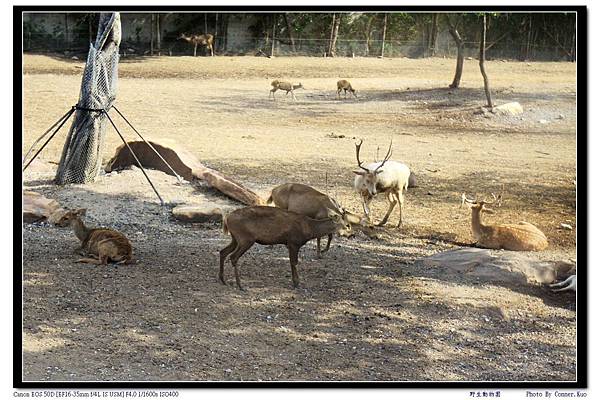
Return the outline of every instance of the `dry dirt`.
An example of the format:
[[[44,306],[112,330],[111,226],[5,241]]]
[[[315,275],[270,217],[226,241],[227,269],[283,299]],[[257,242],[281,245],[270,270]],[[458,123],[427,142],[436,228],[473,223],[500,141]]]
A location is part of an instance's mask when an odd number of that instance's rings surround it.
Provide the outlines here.
[[[505,201],[488,221],[531,221],[547,234],[551,246],[535,256],[545,260],[576,258],[576,66],[572,63],[524,63],[493,61],[487,65],[496,104],[518,100],[526,111],[520,116],[486,118],[474,113],[485,101],[476,59],[466,61],[461,90],[448,90],[455,61],[448,59],[352,59],[225,57],[122,59],[117,106],[148,139],[166,137],[179,141],[205,163],[228,174],[265,196],[275,184],[292,181],[306,183],[337,197],[342,204],[357,213],[362,208],[352,189],[355,139],[364,138],[364,158],[371,159],[393,139],[393,158],[407,163],[417,175],[419,186],[408,191],[402,229],[395,230],[396,212],[378,240],[359,234],[351,238],[337,238],[323,260],[316,260],[314,242],[305,245],[300,256],[300,289],[293,290],[286,248],[255,246],[239,260],[246,293],[217,282],[218,251],[230,242],[218,225],[177,224],[170,216],[169,207],[161,207],[138,169],[104,175],[91,185],[52,186],[53,172],[28,170],[24,176],[24,187],[57,199],[66,207],[87,207],[89,224],[115,227],[132,239],[136,265],[99,267],[75,263],[78,242],[71,231],[43,224],[23,226],[23,380],[301,380],[428,381],[432,380],[559,381],[576,380],[576,318],[574,294],[554,294],[544,287],[494,284],[418,266],[416,259],[471,242],[468,210],[459,208],[461,192],[480,195],[503,192]],[[23,152],[77,100],[83,62],[36,55],[25,55]],[[176,179],[155,170],[148,174],[169,204],[234,204],[209,188],[177,183]],[[278,91],[276,102],[267,99],[272,78],[302,81],[306,90],[297,92],[298,102]],[[58,162],[67,130],[62,131],[41,154],[43,161]],[[358,90],[358,99],[336,100],[335,81],[348,78]],[[121,139],[109,128],[104,159],[109,160]],[[385,200],[380,198],[372,208],[376,221],[386,210]],[[129,139],[135,135],[119,122]],[[225,269],[231,285],[232,270]],[[563,222],[574,229],[560,229]]]

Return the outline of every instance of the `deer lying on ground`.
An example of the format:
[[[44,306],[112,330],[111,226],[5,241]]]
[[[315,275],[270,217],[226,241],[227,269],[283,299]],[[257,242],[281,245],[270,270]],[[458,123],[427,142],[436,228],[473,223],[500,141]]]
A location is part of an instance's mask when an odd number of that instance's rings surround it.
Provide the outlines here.
[[[286,95],[291,92],[293,100],[297,100],[293,91],[300,88],[304,89],[302,82],[296,85],[292,85],[290,82],[284,81],[275,80],[271,82],[272,89],[270,91],[269,98],[273,95],[273,100],[275,100],[275,92],[278,90],[286,91]]]
[[[194,57],[196,57],[197,52],[197,48],[199,44],[206,46],[206,50],[210,51],[211,56],[214,56],[213,46],[213,42],[214,38],[212,34],[205,34],[199,35],[197,34],[187,35],[183,33],[176,39],[183,40],[194,45]]]
[[[292,212],[269,206],[253,206],[236,210],[223,217],[223,231],[231,235],[231,243],[220,251],[220,261],[219,280],[226,285],[224,277],[224,262],[228,255],[233,267],[238,288],[242,290],[237,262],[242,255],[256,243],[263,245],[285,244],[288,249],[294,287],[298,287],[299,279],[296,267],[298,263],[298,252],[303,245],[310,240],[330,234],[342,228],[349,228],[341,215],[332,210],[328,211],[326,219],[314,219]]]
[[[348,212],[339,205],[336,200],[325,194],[307,185],[295,183],[287,183],[275,187],[267,200],[267,204],[273,203],[278,207],[285,210],[298,213],[314,219],[326,219],[330,211],[332,211],[342,216],[344,222],[350,226],[354,224],[359,224],[363,221],[358,215]],[[321,258],[323,253],[329,250],[333,234],[329,232],[327,243],[325,249],[321,250],[320,242],[321,238],[317,236],[317,257]],[[348,231],[345,229],[337,232],[344,235]]]
[[[356,91],[357,90],[353,89],[349,81],[345,80],[339,80],[337,83],[337,97],[339,100],[341,91],[344,90],[345,96],[346,99],[347,97],[347,91],[349,91],[353,94],[355,98],[357,98]]]
[[[359,144],[355,144],[357,162],[360,169],[352,171],[357,175],[354,182],[354,189],[361,195],[364,213],[367,221],[370,221],[370,214],[369,205],[373,198],[379,193],[385,193],[389,204],[389,208],[383,219],[377,226],[384,226],[397,203],[399,206],[399,221],[397,227],[399,228],[402,222],[402,210],[404,206],[404,191],[407,190],[411,173],[409,167],[402,163],[390,160],[391,154],[391,143],[383,161],[371,163],[364,166],[360,160],[360,149],[363,141],[361,140]]]
[[[98,259],[92,258],[84,258],[77,260],[77,262],[90,263],[101,265],[105,265],[109,262],[120,263],[129,263],[132,259],[132,246],[128,239],[120,232],[106,228],[90,228],[86,227],[81,218],[86,213],[86,209],[70,210],[61,218],[57,225],[64,227],[70,225],[78,239],[81,241],[81,246],[76,249],[93,256],[98,257]]]
[[[492,213],[494,212],[484,206],[496,203],[501,204],[501,196],[497,197],[493,194],[494,201],[470,199],[463,192],[462,196],[461,207],[465,202],[469,204],[472,210],[471,223],[472,232],[478,247],[493,249],[502,249],[518,251],[540,251],[545,249],[548,245],[547,239],[543,232],[533,225],[527,222],[520,222],[516,224],[493,224],[487,225],[482,222],[482,213]]]

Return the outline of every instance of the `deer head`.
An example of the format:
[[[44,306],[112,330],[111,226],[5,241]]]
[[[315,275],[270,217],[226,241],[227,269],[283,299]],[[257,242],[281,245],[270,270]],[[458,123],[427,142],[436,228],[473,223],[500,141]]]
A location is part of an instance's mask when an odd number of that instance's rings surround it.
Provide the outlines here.
[[[388,160],[390,159],[392,151],[392,143],[391,141],[386,155],[381,163],[373,170],[364,167],[362,162],[360,159],[360,149],[363,142],[361,138],[360,143],[355,144],[356,150],[356,157],[358,166],[362,170],[354,170],[353,173],[362,177],[360,184],[360,189],[364,192],[368,192],[370,196],[375,196],[377,193],[376,185],[377,181],[377,175],[384,171],[381,169]]]
[[[80,220],[81,217],[85,215],[87,210],[83,208],[81,209],[71,210],[65,213],[56,224],[57,226],[64,227],[71,225],[72,221]]]
[[[485,206],[488,205],[496,204],[499,206],[501,205],[502,195],[497,196],[493,193],[491,193],[493,199],[494,200],[490,201],[486,199],[481,200],[477,200],[473,198],[468,198],[464,192],[461,197],[461,207],[466,203],[470,205],[471,209],[478,212],[482,212],[486,213],[493,214],[492,210]]]

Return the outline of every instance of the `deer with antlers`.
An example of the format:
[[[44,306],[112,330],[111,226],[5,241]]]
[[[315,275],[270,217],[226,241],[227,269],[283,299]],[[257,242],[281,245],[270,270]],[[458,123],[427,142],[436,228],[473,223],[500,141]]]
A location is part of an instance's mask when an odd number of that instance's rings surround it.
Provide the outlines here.
[[[353,171],[356,175],[354,183],[354,188],[361,196],[366,219],[370,221],[370,212],[369,205],[373,198],[379,193],[385,193],[389,204],[389,208],[383,219],[377,226],[384,226],[395,206],[399,204],[399,221],[397,227],[399,228],[402,222],[402,210],[404,206],[404,191],[408,189],[409,179],[411,173],[409,167],[402,163],[391,160],[392,146],[391,141],[386,155],[382,162],[373,162],[364,166],[360,159],[360,149],[363,142],[362,140],[356,145],[356,157],[359,169]]]
[[[210,51],[211,56],[214,56],[213,46],[213,42],[214,38],[212,34],[203,34],[199,35],[195,34],[189,35],[182,33],[178,38],[178,40],[183,40],[194,45],[194,57],[196,57],[198,44],[204,45],[208,51]]]
[[[518,251],[540,251],[545,249],[548,245],[547,239],[543,232],[533,225],[527,222],[522,221],[516,224],[484,224],[482,221],[482,213],[494,213],[485,205],[501,204],[501,195],[498,197],[492,193],[493,201],[472,199],[467,197],[464,192],[462,195],[461,208],[464,203],[469,203],[472,211],[471,222],[472,232],[478,247],[493,249],[502,249]]]

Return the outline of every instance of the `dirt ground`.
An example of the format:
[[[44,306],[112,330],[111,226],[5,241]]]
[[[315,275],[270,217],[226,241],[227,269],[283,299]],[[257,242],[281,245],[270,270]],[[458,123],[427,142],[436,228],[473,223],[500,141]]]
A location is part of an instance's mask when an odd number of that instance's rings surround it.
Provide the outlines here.
[[[316,258],[314,241],[307,244],[300,253],[300,289],[293,289],[286,249],[282,246],[255,246],[239,260],[246,293],[232,287],[233,273],[227,264],[228,287],[217,282],[218,251],[230,242],[218,224],[184,224],[173,221],[169,207],[161,207],[138,168],[101,176],[93,185],[52,186],[53,171],[25,171],[24,187],[54,198],[67,207],[86,207],[88,224],[116,228],[132,239],[136,265],[99,267],[75,263],[78,241],[70,230],[43,224],[23,224],[23,380],[161,380],[204,381],[208,380],[511,381],[567,381],[576,379],[576,307],[573,293],[553,293],[541,285],[502,285],[419,266],[417,259],[472,242],[469,212],[460,206],[460,194],[503,193],[504,202],[487,221],[530,221],[547,234],[550,246],[535,256],[543,260],[576,259],[576,65],[572,63],[527,63],[492,61],[486,63],[496,105],[518,100],[526,111],[520,116],[484,116],[475,113],[485,101],[477,60],[466,60],[461,90],[447,89],[453,75],[454,59],[352,59],[228,57],[157,57],[121,60],[117,106],[147,139],[165,137],[179,141],[203,162],[231,176],[266,197],[273,186],[286,182],[304,182],[332,195],[353,212],[361,211],[359,198],[352,190],[355,140],[363,138],[363,157],[370,161],[393,140],[393,159],[406,163],[416,173],[419,187],[408,190],[402,228],[396,231],[396,212],[378,240],[359,233],[351,238],[337,238],[322,260]],[[25,55],[23,152],[78,99],[83,62],[39,55]],[[237,205],[209,188],[177,183],[176,179],[156,170],[148,173],[166,202],[173,203]],[[268,99],[271,79],[301,81],[306,89],[297,91],[298,102],[278,91],[276,102]],[[335,81],[348,78],[358,91],[358,99],[336,100]],[[66,134],[66,129],[40,154],[43,161],[58,162]],[[121,141],[110,128],[106,137],[105,162]],[[386,211],[385,199],[378,199],[371,210],[377,221]],[[122,122],[117,122],[129,139],[136,137]]]

